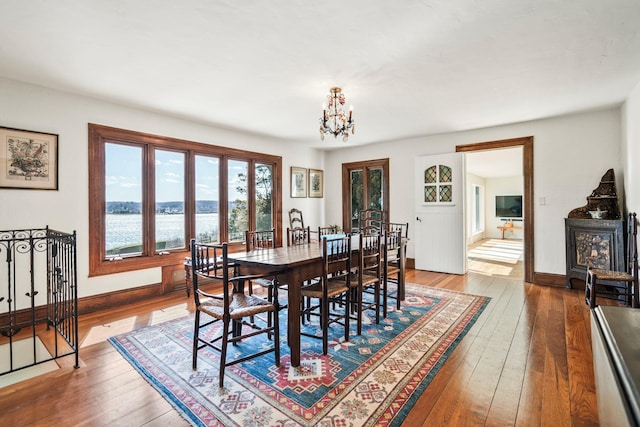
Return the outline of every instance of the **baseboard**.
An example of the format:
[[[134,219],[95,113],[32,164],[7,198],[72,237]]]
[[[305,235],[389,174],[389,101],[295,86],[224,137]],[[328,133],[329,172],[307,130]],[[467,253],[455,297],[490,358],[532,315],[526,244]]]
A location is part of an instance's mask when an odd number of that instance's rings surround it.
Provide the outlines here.
[[[540,285],[558,287],[566,287],[566,276],[557,274],[534,272],[534,279],[532,283]],[[415,269],[415,258],[406,258],[406,267],[410,269]],[[572,289],[581,289],[580,283],[573,283]],[[584,282],[582,282],[582,289],[584,289]]]
[[[78,300],[78,310],[79,314],[85,314],[93,312],[112,308],[136,302],[153,297],[163,295],[163,285],[159,283],[127,289],[84,297]]]
[[[548,286],[559,287],[566,287],[566,277],[563,275],[547,273],[534,272],[533,283],[535,284]]]

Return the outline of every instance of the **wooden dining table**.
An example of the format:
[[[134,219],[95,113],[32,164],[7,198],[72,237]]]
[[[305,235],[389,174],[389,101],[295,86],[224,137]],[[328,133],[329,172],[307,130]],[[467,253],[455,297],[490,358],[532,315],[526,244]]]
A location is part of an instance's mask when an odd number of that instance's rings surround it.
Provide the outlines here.
[[[281,286],[287,286],[288,300],[288,308],[287,334],[290,350],[290,360],[291,366],[296,367],[300,366],[301,349],[300,334],[300,313],[301,289],[304,282],[322,276],[322,245],[316,241],[308,244],[268,249],[258,249],[246,252],[229,253],[229,260],[236,265],[240,275],[277,273],[277,280]],[[398,297],[404,300],[405,242],[399,248],[399,255],[401,275],[398,285]],[[351,248],[357,251],[357,243],[355,248]]]

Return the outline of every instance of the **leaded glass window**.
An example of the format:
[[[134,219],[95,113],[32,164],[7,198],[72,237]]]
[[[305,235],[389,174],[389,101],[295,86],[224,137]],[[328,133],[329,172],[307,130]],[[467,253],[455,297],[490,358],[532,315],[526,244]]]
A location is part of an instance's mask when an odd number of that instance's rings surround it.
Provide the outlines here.
[[[433,165],[425,169],[424,174],[424,203],[449,203],[453,202],[453,185],[451,184],[453,181],[453,172],[451,167],[446,165]]]

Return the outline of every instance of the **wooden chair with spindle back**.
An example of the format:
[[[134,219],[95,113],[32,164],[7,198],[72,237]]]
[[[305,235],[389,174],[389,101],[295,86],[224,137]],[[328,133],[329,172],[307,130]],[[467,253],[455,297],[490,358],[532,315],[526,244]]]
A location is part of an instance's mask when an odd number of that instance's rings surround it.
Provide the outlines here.
[[[626,266],[625,271],[618,271],[592,268],[591,266],[587,266],[585,289],[585,299],[591,310],[597,306],[596,297],[599,296],[617,299],[623,297],[626,304],[632,307],[636,308],[640,307],[639,297],[638,258],[637,235],[637,221],[636,212],[628,214],[627,229],[627,246],[625,262]]]

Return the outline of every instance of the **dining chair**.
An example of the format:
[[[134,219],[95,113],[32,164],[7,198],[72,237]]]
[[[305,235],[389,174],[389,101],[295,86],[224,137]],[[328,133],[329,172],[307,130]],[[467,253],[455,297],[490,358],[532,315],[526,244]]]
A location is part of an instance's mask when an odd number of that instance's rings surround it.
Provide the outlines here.
[[[322,275],[320,280],[302,288],[301,293],[302,297],[312,300],[318,300],[317,306],[309,304],[301,310],[301,322],[305,324],[305,316],[319,316],[322,333],[321,337],[311,333],[301,332],[301,335],[314,338],[321,338],[323,342],[323,356],[328,354],[328,338],[329,326],[334,323],[344,326],[344,335],[345,341],[349,341],[350,276],[351,262],[351,238],[347,236],[322,239]],[[336,300],[344,300],[344,304],[330,306],[330,302]]]
[[[255,250],[269,249],[275,248],[275,228],[270,230],[262,230],[258,231],[254,230],[249,230],[245,231],[245,250],[248,252]],[[264,280],[256,280],[255,283],[268,289],[269,295],[269,300],[271,300],[271,294],[274,284],[272,280],[262,279]],[[253,294],[253,285],[254,281],[249,281],[249,293]]]
[[[192,369],[197,370],[198,351],[206,346],[212,348],[220,353],[219,379],[219,388],[224,386],[225,367],[273,352],[275,353],[275,365],[280,366],[279,320],[277,315],[279,307],[277,287],[271,301],[244,293],[244,282],[265,277],[256,275],[231,277],[227,243],[217,244],[197,243],[193,238],[191,242],[191,263],[195,309],[192,361]],[[273,345],[266,349],[261,346],[256,348],[261,350],[254,351],[249,343],[243,348],[250,353],[232,360],[228,360],[228,343],[236,346],[243,340],[264,333],[273,337]],[[222,295],[213,295],[202,290],[199,283],[201,279],[208,280],[222,280]],[[245,319],[259,314],[266,314],[273,320],[268,327],[261,327]],[[222,329],[211,338],[212,332],[203,333],[204,329],[222,322]],[[247,326],[246,332],[243,326]]]
[[[287,246],[293,246],[297,245],[310,244],[311,240],[311,235],[310,226],[305,228],[299,228],[295,229],[287,228]]]
[[[245,249],[248,253],[253,250],[265,250],[275,248],[276,239],[275,238],[275,228],[268,230],[249,230],[245,231]],[[267,300],[272,302],[275,291],[274,289],[278,286],[277,282],[271,278],[256,278],[258,279],[248,281],[248,293],[253,296],[254,290],[253,285],[256,284],[267,290]],[[266,317],[267,324],[270,326],[271,317]],[[283,306],[280,309],[287,308]]]
[[[385,235],[385,239],[383,243],[384,252],[383,271],[383,277],[384,281],[383,288],[383,318],[387,317],[388,300],[392,299],[396,300],[396,309],[400,311],[401,301],[398,297],[398,291],[389,292],[388,282],[399,284],[400,279],[399,275],[402,273],[400,269],[400,255],[398,252],[401,245],[401,239],[408,239],[408,223],[382,222],[382,228]],[[406,251],[406,244],[403,249]]]
[[[381,234],[382,224],[385,220],[385,215],[384,211],[377,209],[369,208],[371,209],[360,210],[358,218],[358,229],[359,233],[367,235],[368,234]]]
[[[294,208],[293,208],[288,211],[289,218],[289,228],[293,230],[302,229],[300,228],[305,228],[303,218],[302,212],[298,209]]]
[[[401,306],[401,300],[398,296],[398,287],[393,291],[390,290],[389,283],[394,283],[398,286],[400,285],[400,274],[402,274],[400,267],[400,253],[402,242],[402,236],[401,231],[386,231],[383,235],[382,254],[383,252],[382,269],[382,276],[383,280],[382,289],[382,307],[383,317],[386,318],[388,313],[389,300],[396,300],[396,310],[400,310]]]
[[[597,306],[596,297],[599,296],[617,299],[624,296],[626,304],[634,308],[640,307],[639,296],[638,259],[637,234],[637,221],[636,212],[628,214],[627,227],[627,248],[625,260],[626,269],[623,271],[618,271],[592,268],[589,264],[587,268],[585,284],[585,299],[591,310]]]
[[[380,298],[382,278],[381,247],[381,240],[382,236],[379,234],[371,234],[367,235],[359,233],[358,263],[358,267],[352,270],[352,276],[350,285],[353,293],[352,300],[353,309],[355,310],[357,322],[357,334],[362,335],[362,320],[364,311],[374,309],[375,311],[375,321],[378,325],[380,321]],[[372,301],[364,301],[365,292],[372,295]]]
[[[334,235],[339,234],[340,230],[338,225],[332,225],[328,226],[322,226],[318,227],[318,237],[321,238],[324,236]]]

